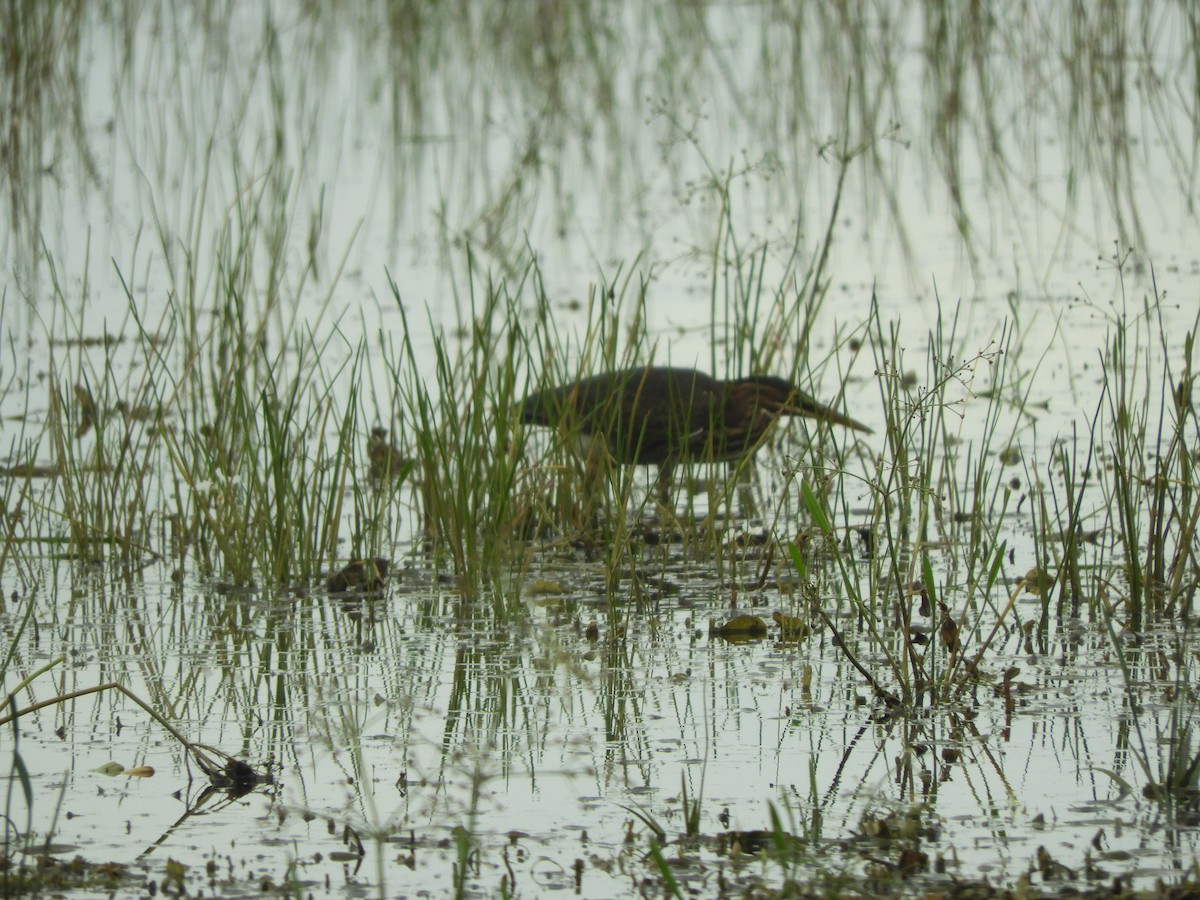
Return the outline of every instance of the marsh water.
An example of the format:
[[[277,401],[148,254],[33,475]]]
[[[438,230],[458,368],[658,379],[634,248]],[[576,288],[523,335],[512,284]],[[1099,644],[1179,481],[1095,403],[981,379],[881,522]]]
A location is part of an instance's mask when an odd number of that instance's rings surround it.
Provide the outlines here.
[[[63,871],[61,891],[238,894],[269,889],[340,896],[582,896],[928,892],[971,880],[1018,891],[1165,889],[1195,880],[1195,588],[1199,577],[1192,339],[1200,312],[1200,236],[1195,207],[1200,93],[1195,9],[1189,4],[966,6],[900,3],[10,4],[5,25],[0,432],[4,686],[18,708],[118,681],[182,733],[271,775],[249,792],[214,790],[183,746],[126,695],[108,690],[48,706],[3,727],[8,866]],[[652,467],[592,471],[572,459],[569,436],[523,428],[510,411],[522,395],[548,383],[649,360],[730,376],[756,371],[787,377],[871,427],[864,435],[801,420],[782,422],[751,464],[688,467],[662,506]],[[330,574],[374,558],[388,565],[356,590],[330,591]],[[716,632],[736,614],[762,618],[766,636]]]

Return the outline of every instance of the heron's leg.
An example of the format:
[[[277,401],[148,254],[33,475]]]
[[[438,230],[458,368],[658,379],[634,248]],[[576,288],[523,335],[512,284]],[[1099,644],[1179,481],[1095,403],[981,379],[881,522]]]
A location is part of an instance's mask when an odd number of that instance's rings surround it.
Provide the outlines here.
[[[674,462],[670,460],[660,464],[656,481],[655,488],[660,505],[664,507],[670,507],[672,498],[672,478],[674,467]]]
[[[752,518],[759,515],[758,503],[755,490],[757,478],[757,472],[752,458],[743,461],[737,465],[731,464],[730,473],[736,481],[736,489],[740,516],[747,518]]]

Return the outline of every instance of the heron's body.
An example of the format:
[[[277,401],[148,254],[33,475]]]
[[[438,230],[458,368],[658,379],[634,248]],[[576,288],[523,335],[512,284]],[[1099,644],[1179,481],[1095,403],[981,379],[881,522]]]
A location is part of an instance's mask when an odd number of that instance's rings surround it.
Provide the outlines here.
[[[692,369],[663,367],[637,367],[590,377],[571,384],[534,393],[522,401],[518,412],[525,423],[563,429],[589,450],[600,444],[618,464],[657,464],[665,471],[681,460],[734,461],[753,453],[776,420],[783,415],[806,416],[864,431],[871,429],[810,397],[788,381],[770,376],[755,376],[723,381]]]

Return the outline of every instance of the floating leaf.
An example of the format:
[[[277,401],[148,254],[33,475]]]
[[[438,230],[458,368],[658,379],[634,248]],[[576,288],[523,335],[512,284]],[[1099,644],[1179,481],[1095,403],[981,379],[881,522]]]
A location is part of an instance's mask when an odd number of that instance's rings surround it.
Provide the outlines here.
[[[118,763],[114,762],[109,762],[93,770],[97,773],[111,777],[119,775],[125,771],[125,767]]]

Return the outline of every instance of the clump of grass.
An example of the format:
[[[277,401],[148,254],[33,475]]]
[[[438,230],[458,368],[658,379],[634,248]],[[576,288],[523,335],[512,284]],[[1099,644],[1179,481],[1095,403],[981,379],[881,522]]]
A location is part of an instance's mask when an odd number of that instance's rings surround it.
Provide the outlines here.
[[[1194,555],[1200,511],[1195,447],[1200,446],[1200,433],[1193,407],[1195,337],[1200,327],[1200,313],[1183,339],[1181,364],[1172,364],[1177,349],[1170,345],[1162,317],[1161,302],[1157,296],[1145,303],[1139,326],[1156,330],[1144,349],[1129,346],[1133,324],[1122,315],[1115,323],[1102,360],[1107,414],[1095,424],[1094,443],[1107,443],[1106,462],[1100,476],[1113,518],[1109,524],[1119,537],[1126,590],[1123,607],[1127,627],[1137,631],[1154,620],[1189,616],[1200,570]]]
[[[228,579],[240,584],[310,582],[341,555],[390,557],[396,537],[387,497],[367,476],[360,384],[366,372],[366,340],[349,343],[336,323],[290,321],[280,303],[287,279],[280,247],[290,226],[287,187],[266,182],[240,193],[214,242],[212,280],[206,283],[192,268],[201,251],[195,236],[187,237],[182,265],[168,252],[168,269],[177,286],[154,321],[144,315],[147,304],[118,270],[126,292],[127,318],[111,334],[91,335],[74,319],[48,253],[44,264],[52,277],[54,314],[68,322],[69,340],[51,340],[50,408],[43,438],[34,439],[27,456],[48,445],[57,474],[39,511],[52,528],[41,528],[41,540],[65,543],[71,557],[92,561],[117,558],[131,568],[156,559],[175,559],[177,580],[193,564],[202,577]],[[292,288],[301,295],[313,268],[308,265]],[[266,289],[257,287],[257,275],[264,274]]]
[[[1191,389],[1195,381],[1195,336],[1200,327],[1199,314],[1176,347],[1164,321],[1163,302],[1155,286],[1137,315],[1129,315],[1127,300],[1111,319],[1099,363],[1105,379],[1089,425],[1086,452],[1081,459],[1078,438],[1058,443],[1054,461],[1058,477],[1052,484],[1053,509],[1043,508],[1038,543],[1042,566],[1057,572],[1055,595],[1074,612],[1085,602],[1094,616],[1115,617],[1123,628],[1137,633],[1164,620],[1182,620],[1191,614],[1200,571],[1193,552],[1200,517],[1195,448],[1200,442]],[[1119,254],[1113,261],[1123,290],[1126,257]],[[1094,488],[1103,496],[1103,503],[1085,507],[1084,498]],[[1118,549],[1118,557],[1110,559],[1110,547]]]
[[[103,370],[90,372],[82,357],[61,367],[52,360],[50,402],[47,432],[59,477],[54,480],[55,499],[50,517],[64,531],[69,555],[92,562],[112,557],[127,561],[153,556],[147,513],[152,483],[157,474],[153,469],[156,420],[153,413],[142,414],[139,402],[124,400],[118,394],[111,339],[104,338]]]
[[[796,470],[797,491],[819,540],[792,544],[792,562],[808,597],[820,595],[819,581],[845,616],[838,618],[819,602],[810,609],[893,716],[932,706],[952,711],[966,693],[993,679],[1011,718],[1014,665],[995,668],[1014,637],[1032,655],[1035,632],[1043,648],[1068,618],[1088,609],[1105,624],[1126,679],[1129,708],[1138,712],[1123,745],[1133,746],[1154,798],[1181,810],[1194,803],[1198,778],[1185,633],[1174,639],[1174,651],[1155,655],[1155,671],[1172,659],[1178,670],[1167,704],[1143,696],[1143,662],[1121,635],[1163,623],[1188,624],[1200,575],[1194,551],[1198,511],[1195,475],[1197,431],[1192,400],[1196,324],[1180,338],[1169,339],[1161,297],[1146,300],[1139,317],[1114,319],[1102,359],[1105,383],[1084,455],[1070,439],[1057,441],[1044,475],[1034,455],[1020,451],[1023,424],[1037,413],[1028,405],[1034,376],[1013,366],[1016,324],[1002,326],[995,342],[981,353],[961,353],[955,317],[941,320],[929,338],[926,388],[909,379],[896,328],[885,328],[874,309],[871,334],[887,419],[886,450],[860,475],[831,464]],[[1020,595],[1036,596],[1034,621],[1022,622]],[[1029,491],[1018,501],[1019,480],[1004,475],[1020,462]],[[868,497],[866,509],[854,507],[854,494]],[[1015,554],[1023,546],[1031,556],[1022,565]],[[1147,751],[1162,747],[1157,763]],[[1005,576],[1015,564],[1024,575]]]
[[[195,314],[174,306],[153,334],[138,320],[134,339],[145,360],[143,380],[122,392],[113,354],[106,349],[98,381],[93,382],[82,360],[64,373],[58,368],[49,430],[63,476],[57,480],[59,513],[69,535],[74,556],[101,560],[110,546],[125,560],[173,554],[182,562],[191,557],[205,576],[221,575],[244,585],[259,577],[271,583],[311,580],[338,555],[344,524],[344,494],[358,474],[357,403],[342,404],[331,388],[340,372],[324,373],[321,361],[330,346],[304,334],[271,358],[261,338],[261,326],[248,323],[242,295],[235,293],[221,309],[214,331],[179,348],[180,324]],[[170,533],[157,541],[151,518],[165,499]],[[363,350],[360,344],[345,372],[353,383],[360,375]],[[198,363],[201,347],[212,350],[211,367]],[[177,351],[186,363],[177,369],[170,360]],[[177,425],[166,418],[174,409],[183,413]],[[356,543],[378,545],[378,536],[363,540]],[[63,384],[63,375],[77,382],[72,389]]]
[[[1092,615],[1101,622],[1121,671],[1131,715],[1126,742],[1146,781],[1145,794],[1175,814],[1194,809],[1200,783],[1200,756],[1194,747],[1195,719],[1189,650],[1195,593],[1200,583],[1200,564],[1195,557],[1200,504],[1196,478],[1200,437],[1192,390],[1196,379],[1195,339],[1200,327],[1200,312],[1179,340],[1165,325],[1163,300],[1154,281],[1137,314],[1130,315],[1125,294],[1120,312],[1110,318],[1108,337],[1101,354],[1102,393],[1091,422],[1086,456],[1080,461],[1074,446],[1059,450],[1065,497],[1055,508],[1054,520],[1061,535],[1062,566],[1057,581],[1060,593],[1082,594]],[[1155,643],[1166,640],[1171,649],[1152,652],[1155,675],[1147,685],[1141,642]],[[1082,496],[1093,483],[1102,500],[1095,511],[1083,508]],[[1124,293],[1126,254],[1113,258],[1119,282]],[[1162,682],[1171,678],[1163,697]]]
[[[20,288],[33,294],[42,241],[47,158],[63,158],[65,149],[77,150],[76,160],[86,179],[97,179],[95,165],[82,135],[86,134],[80,61],[86,22],[77,5],[48,6],[24,0],[6,5],[0,13],[0,69],[6,100],[0,112],[0,134],[4,135],[0,163],[7,185],[7,215],[17,247],[15,271]]]
[[[1012,605],[1000,610],[991,598],[1001,571],[1005,543],[998,532],[1010,492],[996,490],[993,448],[999,427],[1008,333],[1003,330],[992,347],[971,355],[959,350],[958,316],[939,316],[928,342],[925,388],[911,379],[895,325],[885,330],[877,303],[872,302],[871,339],[885,414],[884,451],[869,464],[874,472],[850,478],[838,462],[811,456],[811,478],[798,471],[801,500],[832,559],[835,585],[855,613],[874,650],[888,660],[886,681],[864,671],[887,704],[913,707],[949,699],[974,668],[966,665],[970,642],[978,642],[986,611],[1002,620]],[[969,402],[980,395],[986,399],[979,439],[968,445],[957,439]],[[962,615],[950,612],[938,584],[968,586]],[[913,643],[917,618],[940,623],[941,640]],[[793,548],[793,561],[803,582],[809,579],[809,563],[798,548]],[[854,494],[868,497],[867,515],[855,525]],[[961,523],[969,523],[965,541],[940,536],[957,531]],[[976,385],[983,371],[990,374],[990,390]],[[862,560],[854,550],[855,538],[864,544]],[[971,491],[961,491],[964,475]],[[935,563],[933,545],[941,554]]]
[[[440,334],[434,336],[435,369],[432,383],[427,383],[417,360],[406,314],[400,305],[405,320],[400,359],[389,361],[416,466],[422,529],[433,550],[446,556],[464,596],[474,596],[480,586],[492,584],[497,601],[507,605],[509,596],[494,579],[512,558],[512,535],[518,524],[513,508],[522,461],[523,438],[511,417],[517,392],[515,351],[525,346],[519,329],[500,335],[492,331],[498,304],[507,304],[515,316],[511,296],[502,286],[488,292],[481,314],[472,318],[470,335],[453,350],[454,341]]]
[[[357,410],[353,403],[342,407],[326,387],[315,389],[302,378],[280,383],[271,375],[263,387],[252,392],[244,380],[214,420],[184,434],[178,442],[171,438],[170,455],[186,491],[174,513],[185,544],[198,549],[197,560],[203,573],[221,571],[243,585],[258,576],[270,583],[309,582],[338,557],[345,519],[344,500],[349,486],[362,472]],[[361,533],[350,555],[365,556],[379,542],[362,539]],[[362,344],[351,367],[352,376],[361,369]]]

